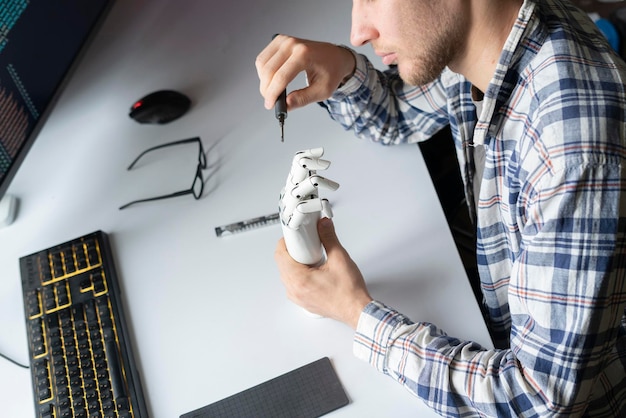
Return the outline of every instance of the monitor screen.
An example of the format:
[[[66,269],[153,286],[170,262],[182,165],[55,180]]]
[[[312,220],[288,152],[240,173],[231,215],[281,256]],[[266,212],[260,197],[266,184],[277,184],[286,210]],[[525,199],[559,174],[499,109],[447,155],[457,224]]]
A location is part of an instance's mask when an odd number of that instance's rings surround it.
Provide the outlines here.
[[[2,198],[42,125],[46,117],[81,55],[114,0],[0,0],[0,199]]]

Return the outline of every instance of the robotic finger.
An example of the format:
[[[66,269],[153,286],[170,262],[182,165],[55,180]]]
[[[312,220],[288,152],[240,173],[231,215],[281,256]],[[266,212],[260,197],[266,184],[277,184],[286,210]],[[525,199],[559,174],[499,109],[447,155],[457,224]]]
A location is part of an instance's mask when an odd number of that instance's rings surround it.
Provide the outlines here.
[[[332,190],[338,190],[339,184],[331,180],[325,178],[316,174],[315,174],[307,178],[306,178],[295,186],[291,191],[291,195],[295,198],[300,199],[305,199],[309,196],[313,195],[316,196],[318,187],[321,187]]]
[[[320,158],[323,154],[323,148],[317,148],[303,151],[296,153],[292,161],[291,169],[287,181],[287,185],[296,185],[302,181],[307,177],[315,173],[315,170],[326,170],[330,165],[330,161],[324,160]]]
[[[322,208],[321,213],[322,217],[331,218],[333,217],[333,213],[332,208],[329,201],[326,199],[322,199]]]
[[[292,229],[296,230],[311,217],[311,214],[320,214],[323,209],[322,199],[317,198],[300,202],[296,206],[290,218],[287,226]],[[317,215],[315,220],[320,217]]]

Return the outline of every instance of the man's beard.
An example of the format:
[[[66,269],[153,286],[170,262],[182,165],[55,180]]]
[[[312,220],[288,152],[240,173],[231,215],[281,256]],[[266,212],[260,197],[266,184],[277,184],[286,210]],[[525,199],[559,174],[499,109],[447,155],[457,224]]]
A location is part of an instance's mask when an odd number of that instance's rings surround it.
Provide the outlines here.
[[[446,67],[451,63],[462,48],[464,35],[461,31],[457,30],[457,25],[448,24],[445,20],[438,23],[437,33],[432,36],[428,36],[424,43],[426,50],[421,51],[415,56],[409,58],[409,68],[403,71],[402,66],[398,66],[401,78],[410,85],[419,86],[427,84],[437,79]]]

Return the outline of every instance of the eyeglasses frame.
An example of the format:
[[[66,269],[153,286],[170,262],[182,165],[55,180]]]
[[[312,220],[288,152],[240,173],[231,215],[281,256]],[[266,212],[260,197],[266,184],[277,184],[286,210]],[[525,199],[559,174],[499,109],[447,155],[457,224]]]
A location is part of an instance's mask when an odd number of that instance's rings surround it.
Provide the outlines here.
[[[130,202],[118,208],[122,210],[134,204],[172,198],[192,194],[196,200],[200,199],[204,190],[204,179],[202,175],[202,171],[207,168],[207,163],[203,145],[199,136],[190,138],[178,140],[154,146],[145,150],[137,156],[133,162],[128,166],[127,170],[130,171],[141,158],[148,153],[162,148],[195,142],[197,142],[199,146],[198,163],[195,176],[190,189],[180,191],[164,195],[136,200]],[[197,193],[195,187],[197,181],[200,181],[200,189]]]

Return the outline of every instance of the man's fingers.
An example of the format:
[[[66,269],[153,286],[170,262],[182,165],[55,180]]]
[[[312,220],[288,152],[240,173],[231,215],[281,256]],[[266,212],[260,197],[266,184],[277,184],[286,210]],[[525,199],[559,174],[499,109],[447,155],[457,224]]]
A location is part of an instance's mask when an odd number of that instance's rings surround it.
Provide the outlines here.
[[[320,219],[318,223],[318,232],[321,242],[324,247],[327,254],[329,256],[338,249],[343,250],[335,231],[333,221],[329,218],[324,218]]]
[[[300,62],[292,56],[292,45],[295,41],[294,39],[286,36],[277,35],[257,57],[255,64],[260,81],[259,91],[264,98],[264,107],[271,110],[279,96],[287,86],[302,70]]]

